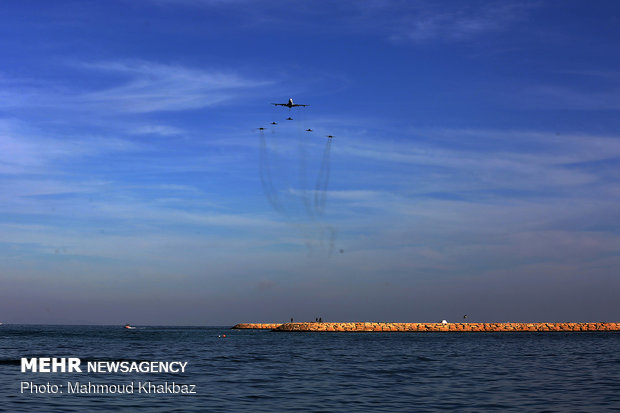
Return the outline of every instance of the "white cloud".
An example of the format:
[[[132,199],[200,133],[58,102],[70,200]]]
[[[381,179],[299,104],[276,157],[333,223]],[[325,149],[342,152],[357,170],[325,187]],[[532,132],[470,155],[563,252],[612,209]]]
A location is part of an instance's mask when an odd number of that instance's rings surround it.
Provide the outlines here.
[[[527,108],[546,109],[593,110],[613,110],[617,111],[620,107],[620,102],[619,83],[615,81],[612,88],[608,87],[604,90],[580,90],[576,88],[562,85],[527,85],[521,88],[516,94]]]
[[[536,5],[504,2],[491,3],[487,2],[480,6],[471,3],[463,3],[456,7],[447,7],[442,4],[427,3],[415,4],[406,12],[394,19],[391,29],[396,32],[391,37],[396,40],[408,40],[417,43],[424,43],[434,41],[452,42],[469,40],[475,37],[491,33],[504,31],[522,18],[526,11]]]
[[[183,134],[185,131],[182,129],[171,126],[154,124],[149,125],[143,125],[132,128],[128,130],[128,134],[141,135],[150,135],[171,136]]]
[[[377,164],[376,175],[383,174],[383,182],[390,182],[384,175],[389,176],[393,169],[403,173],[404,164],[416,169],[415,184],[424,191],[455,191],[509,189],[543,190],[576,187],[604,180],[600,172],[578,166],[592,162],[620,159],[620,137],[579,134],[563,135],[530,131],[452,130],[438,131],[422,131],[418,134],[426,134],[425,139],[400,141],[381,137],[348,139],[343,137],[347,144],[338,146],[336,156],[346,158],[371,160]]]
[[[57,136],[34,127],[27,126],[24,122],[3,119],[5,120],[0,120],[0,173],[9,174],[20,174],[51,173],[55,162],[87,156],[99,155],[108,153],[134,151],[145,148],[138,144],[121,138],[101,136]],[[55,169],[55,173],[62,172]]]
[[[173,111],[202,108],[237,99],[247,94],[250,90],[273,84],[272,81],[250,79],[232,72],[198,69],[177,65],[137,60],[133,61],[117,61],[73,64],[74,68],[96,72],[105,77],[125,78],[115,86],[85,92],[72,85],[60,85],[39,79],[34,82],[24,79],[13,79],[1,77],[0,82],[3,86],[0,103],[1,107],[45,107],[53,110],[90,111],[109,113],[145,113],[159,111]]]
[[[141,113],[157,111],[169,111],[195,109],[213,105],[233,99],[249,89],[270,85],[270,81],[259,81],[247,79],[235,74],[213,71],[198,70],[177,65],[171,65],[142,61],[118,62],[84,63],[85,68],[99,70],[108,74],[118,74],[128,77],[127,81],[122,85],[75,96],[75,99],[83,104],[92,105],[96,107],[103,106],[115,111],[134,113]]]

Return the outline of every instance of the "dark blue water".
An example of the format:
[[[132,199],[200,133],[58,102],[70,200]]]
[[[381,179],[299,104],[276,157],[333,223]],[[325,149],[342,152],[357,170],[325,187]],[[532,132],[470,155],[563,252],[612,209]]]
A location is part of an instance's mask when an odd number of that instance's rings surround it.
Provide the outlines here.
[[[104,326],[29,326],[2,325],[0,331],[0,411],[21,412],[41,411],[54,412],[126,410],[131,411],[177,412],[194,411],[223,412],[236,411],[259,412],[289,411],[378,412],[411,411],[542,411],[577,412],[620,411],[620,333],[278,333],[220,328],[140,327],[135,330]],[[80,357],[84,368],[87,360],[166,361],[188,361],[185,374],[20,373],[20,357]],[[197,395],[167,394],[33,394],[20,392],[20,382],[64,384],[69,381],[115,384],[149,380],[154,383],[172,382],[196,385]]]

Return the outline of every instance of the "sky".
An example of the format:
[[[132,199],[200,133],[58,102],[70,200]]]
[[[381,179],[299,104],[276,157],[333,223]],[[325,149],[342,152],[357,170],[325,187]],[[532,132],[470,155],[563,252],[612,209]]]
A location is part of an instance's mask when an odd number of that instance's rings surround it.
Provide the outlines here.
[[[282,322],[290,320],[359,321],[461,321],[466,313],[469,321],[620,321],[620,167],[620,3],[613,1],[309,1],[182,0],[24,1],[0,3],[0,321],[6,323],[181,325],[230,325],[241,322]],[[289,109],[272,105],[290,99],[310,106]]]

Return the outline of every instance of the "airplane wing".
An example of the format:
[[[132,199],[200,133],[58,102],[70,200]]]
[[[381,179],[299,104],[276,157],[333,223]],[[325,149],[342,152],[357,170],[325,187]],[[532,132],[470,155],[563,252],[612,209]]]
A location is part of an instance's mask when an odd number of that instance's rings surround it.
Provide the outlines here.
[[[305,107],[310,105],[304,104],[295,104],[292,106],[302,106]]]
[[[278,106],[286,106],[286,104],[274,103],[272,103],[273,105]]]

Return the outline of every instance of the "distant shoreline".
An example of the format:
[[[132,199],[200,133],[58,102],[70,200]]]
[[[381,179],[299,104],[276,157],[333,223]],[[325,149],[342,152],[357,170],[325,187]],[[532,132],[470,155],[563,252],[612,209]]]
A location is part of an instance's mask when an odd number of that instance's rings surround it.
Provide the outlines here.
[[[243,323],[237,324],[231,329],[254,329],[269,330],[277,332],[533,332],[572,332],[595,331],[620,331],[620,322],[599,322],[577,323],[566,322],[558,323],[437,323],[397,323],[375,322],[302,322],[300,323]]]

